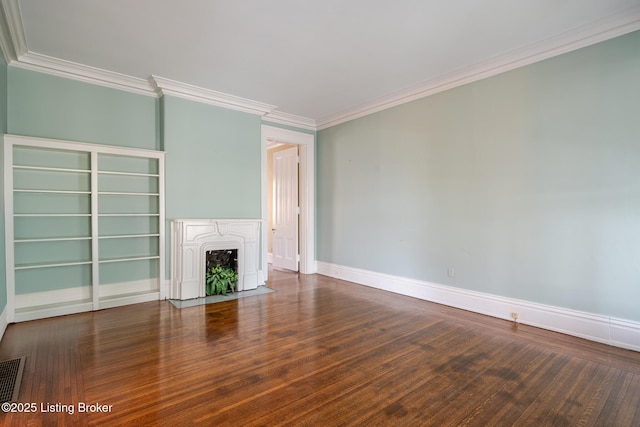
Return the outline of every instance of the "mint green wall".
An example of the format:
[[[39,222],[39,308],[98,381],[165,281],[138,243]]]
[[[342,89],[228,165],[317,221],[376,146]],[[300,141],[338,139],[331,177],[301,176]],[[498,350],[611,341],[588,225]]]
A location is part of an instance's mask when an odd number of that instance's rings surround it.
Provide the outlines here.
[[[4,310],[7,301],[6,290],[6,273],[5,252],[4,237],[5,239],[4,220],[4,149],[0,146],[0,313]],[[0,134],[6,133],[7,129],[7,65],[2,53],[0,53]]]
[[[166,96],[162,98],[164,147],[167,152],[166,165],[166,220],[180,218],[261,218],[261,142],[260,138],[261,120],[259,116],[231,110],[174,97]]]
[[[172,97],[157,99],[16,68],[8,67],[8,132],[13,134],[141,148],[166,150],[166,218],[260,218],[260,155],[261,151],[260,130],[261,121],[259,116],[233,111]],[[75,273],[74,280],[63,280],[71,286],[80,286],[84,281],[84,275]],[[59,288],[58,284],[28,291],[40,291]]]
[[[160,149],[159,118],[159,101],[154,97],[135,94],[8,66],[8,103],[7,132],[13,134],[155,150]],[[50,269],[17,271],[16,276],[16,294],[45,291],[88,285],[90,281],[90,270],[84,265]],[[39,243],[21,244],[16,247],[16,262],[26,261],[28,257],[51,253],[64,254],[71,258],[84,256],[87,250],[79,245],[69,247],[68,243],[60,242],[51,249],[51,243]],[[140,262],[118,263],[118,270],[110,274],[105,273],[110,267],[101,268],[101,283],[114,283],[120,277],[128,277],[130,281],[153,276],[153,272],[140,273]],[[88,231],[85,221],[77,220],[73,223],[63,224],[66,235],[86,235]],[[46,203],[43,210],[54,209],[61,204],[83,208],[75,202],[59,195],[55,200]],[[44,224],[38,224],[39,228],[60,230],[59,219],[50,219],[49,227]],[[15,231],[19,233],[27,232],[32,223],[23,225],[18,221]],[[126,241],[121,243],[122,249],[128,250]],[[43,274],[53,280],[40,280]],[[35,187],[42,188],[42,183],[35,182]],[[26,200],[15,207],[25,206]],[[57,184],[50,180],[46,181],[50,185]],[[27,163],[30,158],[23,158]],[[16,179],[22,178],[18,173]]]
[[[162,134],[166,153],[166,166],[165,203],[167,239],[166,252],[168,261],[170,252],[170,220],[182,218],[229,218],[248,219],[261,217],[261,120],[259,116],[218,107],[169,96],[161,98]],[[167,262],[167,277],[169,277],[169,263]]]
[[[323,130],[318,133],[318,260],[621,318],[640,321],[640,119],[640,31],[631,34]],[[447,278],[447,267],[455,267],[455,278]]]
[[[148,149],[160,149],[160,139],[158,129],[158,100],[153,97],[135,94],[13,67],[9,67],[9,95],[8,133],[13,134]]]

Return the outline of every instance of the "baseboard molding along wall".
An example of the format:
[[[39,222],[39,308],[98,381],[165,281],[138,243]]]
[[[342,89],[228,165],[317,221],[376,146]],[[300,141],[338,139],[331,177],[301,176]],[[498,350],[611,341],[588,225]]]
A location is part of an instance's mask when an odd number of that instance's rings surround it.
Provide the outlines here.
[[[88,286],[79,287],[57,290],[26,294],[15,294],[15,321],[18,322],[89,311],[93,310],[92,295],[92,288]],[[151,301],[160,299],[160,292],[157,279],[152,279],[101,285],[99,291],[100,300],[99,309],[102,309],[138,303]]]
[[[319,274],[437,303],[506,320],[513,321],[511,313],[518,312],[518,322],[524,324],[562,333],[631,350],[640,351],[640,323],[601,315],[541,304],[438,284],[338,265],[317,261],[317,270]]]

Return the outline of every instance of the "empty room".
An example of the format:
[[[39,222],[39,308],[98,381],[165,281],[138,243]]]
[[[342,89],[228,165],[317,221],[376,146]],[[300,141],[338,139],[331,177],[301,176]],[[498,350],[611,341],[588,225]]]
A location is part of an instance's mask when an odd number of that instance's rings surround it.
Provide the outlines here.
[[[71,425],[546,426],[636,426],[640,424],[640,8],[638,0],[336,1],[126,0],[1,0],[0,5],[0,192],[0,397],[2,425]]]

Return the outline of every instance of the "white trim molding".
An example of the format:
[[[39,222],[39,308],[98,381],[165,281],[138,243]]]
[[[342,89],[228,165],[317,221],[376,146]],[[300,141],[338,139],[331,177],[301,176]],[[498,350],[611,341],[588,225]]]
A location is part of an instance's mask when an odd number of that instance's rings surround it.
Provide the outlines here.
[[[178,97],[202,103],[259,115],[261,116],[274,110],[276,106],[255,101],[224,93],[211,90],[157,76],[151,75],[148,80],[150,85],[154,89],[158,96],[169,95]]]
[[[324,129],[441,92],[515,69],[623,35],[640,29],[640,6],[627,9],[624,13],[616,14],[545,40],[529,45],[443,75],[439,77],[422,82],[346,110],[321,118],[316,121],[317,130]]]
[[[6,14],[7,7],[0,7],[0,48],[5,60],[8,64],[17,59],[17,55],[15,51],[13,42],[12,37],[10,32],[7,13]]]
[[[29,51],[18,57],[18,60],[11,63],[15,67],[79,81],[83,82],[153,97],[157,96],[155,92],[146,79],[138,78],[90,66],[52,57]]]
[[[21,57],[21,56],[27,52],[27,47],[26,38],[24,30],[19,2],[18,0],[2,0],[2,8],[8,29],[9,41],[11,42],[13,54],[7,57],[5,51],[5,59],[9,62]]]
[[[351,108],[332,114],[316,120],[276,110],[276,106],[152,75],[146,79],[130,76],[29,51],[25,34],[18,0],[1,0],[0,17],[0,47],[9,65],[71,79],[154,97],[166,94],[200,102],[259,115],[266,121],[312,130],[320,130],[476,81],[632,32],[640,29],[640,6],[633,6],[622,12],[574,29],[550,38],[416,84]]]
[[[15,317],[14,321],[18,322],[89,311],[94,309],[91,301],[92,295],[92,286],[87,286],[25,294],[15,294]],[[160,296],[157,279],[150,279],[119,283],[99,285],[99,294],[101,298],[99,309],[101,309],[158,300]]]
[[[259,282],[260,258],[260,240],[262,221],[258,219],[175,219],[171,221],[171,291],[169,296],[173,299],[184,300],[206,296],[206,251],[223,250],[237,250],[237,290],[241,291],[255,289],[265,283]]]
[[[6,304],[5,307],[0,315],[0,343],[1,341],[8,325],[8,312]]]
[[[263,116],[263,121],[292,126],[303,129],[312,130],[316,130],[316,121],[312,119],[300,116],[279,111],[272,111]]]
[[[267,185],[267,148],[270,143],[281,143],[299,146],[300,163],[299,168],[299,200],[300,210],[299,223],[300,242],[299,246],[300,256],[299,271],[303,274],[312,274],[316,273],[315,250],[315,136],[311,134],[289,130],[263,124],[261,128],[262,147],[261,162],[261,192],[262,232],[262,247],[261,251],[262,261],[261,269],[264,273],[266,281],[268,279],[267,238]]]
[[[547,305],[474,291],[423,281],[318,261],[317,270],[319,274],[445,305],[498,318],[513,321],[510,314],[517,311],[519,323],[525,324],[631,350],[640,351],[640,322],[637,322]]]

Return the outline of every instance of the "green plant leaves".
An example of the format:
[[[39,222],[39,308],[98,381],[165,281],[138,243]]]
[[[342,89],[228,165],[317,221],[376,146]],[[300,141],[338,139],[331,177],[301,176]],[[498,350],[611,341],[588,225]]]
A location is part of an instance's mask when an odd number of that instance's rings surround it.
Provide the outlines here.
[[[228,291],[235,292],[236,286],[238,279],[238,275],[231,267],[227,266],[218,265],[208,269],[206,275],[206,280],[205,289],[206,295],[220,295],[218,294],[226,295]]]

